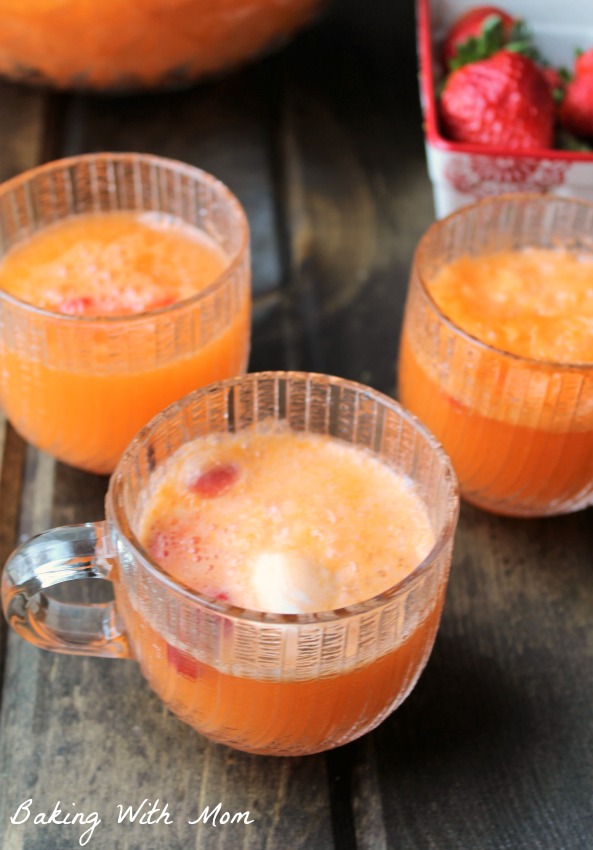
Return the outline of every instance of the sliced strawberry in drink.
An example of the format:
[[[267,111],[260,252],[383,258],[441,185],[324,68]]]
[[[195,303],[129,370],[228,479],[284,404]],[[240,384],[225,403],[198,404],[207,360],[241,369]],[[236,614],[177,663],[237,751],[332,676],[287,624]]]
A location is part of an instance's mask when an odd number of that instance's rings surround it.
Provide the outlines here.
[[[85,315],[94,310],[95,303],[93,296],[71,296],[62,300],[56,307],[57,312],[68,315]]]
[[[219,592],[221,593],[217,593],[214,597],[214,600],[218,602],[227,602],[229,601],[229,597],[228,593],[224,592]]]
[[[213,498],[221,496],[229,490],[236,482],[240,476],[240,469],[236,464],[230,463],[218,463],[208,468],[194,479],[189,485],[190,491],[204,498]]]
[[[146,305],[145,310],[155,310],[164,308],[169,306],[177,302],[178,298],[173,294],[166,295],[162,295],[161,297],[155,297],[150,303]]]
[[[199,662],[187,653],[177,648],[170,644],[167,644],[167,661],[178,673],[186,678],[196,680],[199,674]]]

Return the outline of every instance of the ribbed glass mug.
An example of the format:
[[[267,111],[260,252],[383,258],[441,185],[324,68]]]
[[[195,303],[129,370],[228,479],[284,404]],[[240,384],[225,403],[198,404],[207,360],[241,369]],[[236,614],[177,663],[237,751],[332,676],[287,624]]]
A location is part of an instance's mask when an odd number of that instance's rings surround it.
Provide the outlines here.
[[[561,249],[593,258],[593,204],[560,197],[511,195],[494,197],[464,208],[431,226],[420,242],[413,263],[399,358],[399,397],[402,403],[419,417],[443,444],[457,472],[462,497],[480,507],[497,513],[525,517],[558,514],[577,510],[593,503],[593,363],[560,363],[532,359],[500,350],[471,336],[442,313],[429,293],[427,282],[445,265],[461,257],[483,255],[526,248]]]
[[[244,372],[249,352],[251,291],[250,286],[249,232],[245,213],[234,195],[216,178],[190,165],[150,155],[98,153],[60,160],[24,173],[0,186],[0,257],[35,234],[65,219],[86,214],[127,211],[148,212],[167,221],[178,221],[205,233],[229,260],[223,272],[193,297],[151,311],[121,316],[66,315],[32,306],[0,290],[0,403],[15,429],[29,442],[69,464],[97,473],[111,473],[133,435],[155,414],[196,387]]]
[[[394,401],[362,385],[322,375],[271,372],[244,376],[197,390],[156,417],[129,446],[111,480],[106,499],[106,522],[54,529],[28,541],[11,556],[4,571],[2,593],[5,616],[18,634],[39,646],[59,652],[136,658],[148,682],[169,708],[206,737],[249,752],[276,755],[304,755],[346,743],[373,728],[402,702],[415,684],[429,656],[437,630],[446,589],[458,511],[457,483],[447,456],[429,432]],[[204,596],[173,580],[150,557],[135,536],[135,523],[151,475],[180,447],[207,434],[238,431],[269,420],[286,422],[292,431],[326,434],[366,450],[412,478],[426,507],[436,540],[430,553],[405,579],[379,595],[339,610],[307,614],[278,614],[244,610]],[[62,606],[46,591],[59,583],[88,577],[109,579],[114,585],[115,604]]]

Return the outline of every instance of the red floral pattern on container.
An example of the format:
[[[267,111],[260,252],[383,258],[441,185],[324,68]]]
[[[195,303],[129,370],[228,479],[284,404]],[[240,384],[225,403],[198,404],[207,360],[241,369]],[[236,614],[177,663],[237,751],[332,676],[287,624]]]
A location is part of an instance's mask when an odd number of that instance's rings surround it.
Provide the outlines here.
[[[546,192],[563,184],[569,164],[565,161],[545,160],[533,157],[509,156],[494,157],[490,155],[459,155],[445,165],[445,178],[458,191],[480,198],[506,191]]]

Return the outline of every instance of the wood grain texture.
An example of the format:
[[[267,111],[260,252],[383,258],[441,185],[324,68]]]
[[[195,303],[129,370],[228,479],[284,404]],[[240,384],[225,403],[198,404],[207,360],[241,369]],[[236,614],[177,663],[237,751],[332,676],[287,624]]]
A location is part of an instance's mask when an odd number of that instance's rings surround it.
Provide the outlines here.
[[[31,91],[0,81],[0,181],[4,181],[37,164],[39,159],[42,143],[42,132],[44,112],[44,98],[39,92]],[[2,465],[4,478],[0,494],[0,553],[5,557],[16,541],[18,509],[20,501],[21,476],[24,460],[24,446],[11,428],[7,430],[4,420],[0,415],[0,461]]]
[[[41,147],[44,106],[44,99],[40,93],[21,89],[17,86],[0,82],[0,181],[4,181],[37,164]],[[24,443],[0,413],[0,564],[1,566],[17,543],[26,448]],[[7,633],[6,625],[3,618],[0,622],[0,682],[4,681]],[[0,692],[0,706],[2,697]]]
[[[4,82],[0,82],[0,180],[5,180],[37,164],[39,160],[42,144],[42,128],[45,105],[45,99],[41,93]]]
[[[404,33],[413,33],[413,8],[379,3],[367,16],[356,3],[338,4],[331,27],[314,29],[277,59],[284,83],[283,110],[277,162],[283,214],[281,227],[289,244],[286,292],[293,316],[293,360],[301,368],[323,371],[362,381],[384,391],[393,392],[400,325],[411,257],[415,244],[432,217],[432,199],[425,167],[415,72],[414,40],[405,41],[399,51],[393,49]],[[376,41],[377,14],[383,26],[381,39]]]
[[[590,847],[593,781],[593,726],[590,719],[593,696],[593,639],[590,616],[593,602],[593,528],[591,511],[551,520],[511,520],[493,517],[464,506],[443,622],[432,657],[414,694],[375,734],[383,813],[390,844],[404,850],[456,850],[468,847],[522,850]]]

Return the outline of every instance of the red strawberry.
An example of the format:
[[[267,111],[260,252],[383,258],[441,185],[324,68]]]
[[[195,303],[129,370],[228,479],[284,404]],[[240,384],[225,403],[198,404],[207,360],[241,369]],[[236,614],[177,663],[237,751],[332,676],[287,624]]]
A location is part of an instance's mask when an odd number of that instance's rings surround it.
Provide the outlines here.
[[[477,41],[485,37],[485,25],[496,19],[501,23],[500,40],[495,49],[499,49],[509,40],[516,21],[507,13],[495,6],[481,6],[470,10],[459,17],[453,24],[448,33],[443,50],[443,61],[446,68],[452,67],[452,63],[457,59],[460,47],[467,45],[470,39]],[[485,58],[493,52],[489,47],[484,46],[485,53],[476,55],[474,52],[474,58]]]
[[[593,138],[593,70],[576,76],[568,83],[559,113],[559,121],[565,129],[574,135]]]
[[[503,50],[488,59],[464,65],[450,75],[443,90],[440,103],[443,128],[448,137],[456,141],[488,145],[500,145],[514,151],[552,147],[554,122],[554,102],[546,80],[535,63],[525,55]]]
[[[564,131],[575,136],[593,138],[593,48],[580,53],[576,58],[574,65],[574,76],[566,85],[565,93],[559,112],[559,120]]]
[[[575,76],[580,76],[588,74],[593,74],[593,47],[579,54],[575,60],[574,69]]]

